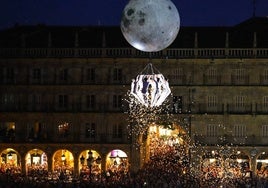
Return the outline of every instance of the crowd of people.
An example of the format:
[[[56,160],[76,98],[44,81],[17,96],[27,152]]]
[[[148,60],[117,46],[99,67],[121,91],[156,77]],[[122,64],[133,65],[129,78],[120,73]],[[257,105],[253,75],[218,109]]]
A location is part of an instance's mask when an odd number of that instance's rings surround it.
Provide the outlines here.
[[[71,173],[67,174],[63,171],[53,172],[49,172],[45,169],[31,171],[26,175],[22,174],[20,171],[7,168],[9,170],[0,170],[0,188],[33,188],[50,188],[54,187],[59,188],[82,188],[86,187],[101,188],[166,188],[212,188],[216,187],[237,188],[243,187],[258,188],[263,188],[268,187],[268,179],[264,176],[254,176],[250,175],[244,176],[222,176],[214,175],[204,177],[209,174],[203,173],[191,173],[188,158],[187,159],[188,154],[185,145],[179,143],[178,138],[170,137],[158,137],[155,135],[151,135],[149,149],[150,147],[150,159],[145,163],[141,169],[134,173],[126,171],[125,164],[117,170],[109,170],[100,174],[80,174],[80,176],[73,176]],[[207,172],[214,172],[211,170],[207,169]]]

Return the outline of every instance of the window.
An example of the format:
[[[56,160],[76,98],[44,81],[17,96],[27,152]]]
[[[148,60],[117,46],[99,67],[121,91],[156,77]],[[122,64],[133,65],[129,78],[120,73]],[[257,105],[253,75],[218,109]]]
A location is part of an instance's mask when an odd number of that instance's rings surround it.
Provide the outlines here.
[[[34,110],[38,110],[40,109],[42,105],[41,106],[42,101],[41,103],[42,98],[41,100],[41,95],[37,94],[32,94],[34,95],[30,95],[30,100],[29,98],[30,102],[29,100],[29,106]]]
[[[246,126],[244,125],[234,125],[234,129],[233,133],[235,137],[245,137],[246,135]]]
[[[243,96],[236,96],[235,99],[235,104],[236,108],[246,107],[245,106],[245,98],[247,97]]]
[[[113,126],[113,130],[112,137],[115,138],[122,138],[123,134],[122,125],[120,124],[114,124]]]
[[[173,96],[173,113],[180,113],[178,114],[182,113],[183,104],[182,97],[183,96]]]
[[[114,95],[113,98],[113,108],[118,108],[122,107],[122,96],[120,95]]]
[[[264,80],[267,81],[268,79],[268,69],[265,69],[264,72]]]
[[[7,68],[6,71],[6,77],[7,83],[14,83],[15,81],[15,72],[13,68]]]
[[[70,128],[69,123],[65,122],[62,124],[58,125],[58,131],[59,135],[61,138],[65,138],[68,137],[68,136],[70,132]]]
[[[4,83],[4,69],[2,68],[0,68],[0,83]]]
[[[96,104],[96,99],[95,95],[87,95],[86,98],[86,108],[93,109],[95,108]]]
[[[122,77],[123,77],[122,73],[122,69],[116,68],[114,68],[113,73],[113,80],[116,81],[122,81]]]
[[[3,139],[5,141],[14,141],[15,139],[15,128],[16,130],[15,122],[1,122],[0,125],[0,139]]]
[[[218,135],[218,126],[214,124],[211,124],[207,125],[207,136],[210,137],[217,137]]]
[[[208,96],[207,99],[207,106],[210,107],[216,107],[217,105],[217,96],[213,95],[214,96]]]
[[[39,122],[35,122],[37,123],[34,123],[33,127],[32,125],[29,131],[28,140],[31,141],[39,141],[43,139],[45,135],[44,134],[45,131],[43,130],[45,129],[44,125],[43,125]]]
[[[42,69],[37,68],[33,69],[33,82],[36,83],[40,83],[41,81],[41,70]]]
[[[41,103],[41,95],[37,94],[33,94],[32,97],[32,102],[31,100],[32,104],[32,105],[36,106],[34,105],[40,105]]]
[[[60,78],[59,76],[60,80],[61,81],[67,81],[68,79],[68,69],[63,69],[61,70],[60,71]]]
[[[14,94],[2,94],[1,99],[1,104],[6,105],[13,105],[15,102],[15,98]]]
[[[235,71],[235,79],[238,81],[243,81],[245,78],[245,69],[235,69],[234,73]]]
[[[249,82],[249,74],[248,74],[246,69],[244,68],[237,68],[236,70],[235,68],[231,76],[232,84],[248,84]]]
[[[268,106],[268,96],[264,96],[263,99],[263,104],[264,108],[266,108],[267,110]]]
[[[95,123],[86,123],[86,129],[85,132],[86,130],[85,136],[86,134],[86,138],[95,138],[96,136],[96,127]]]
[[[262,125],[262,128],[261,133],[262,137],[268,137],[268,125]]]
[[[214,68],[210,67],[207,72],[207,76],[208,80],[216,80],[217,76],[217,70]]]
[[[59,103],[59,108],[67,108],[68,106],[68,96],[66,95],[59,95],[59,101],[58,105]]]
[[[181,68],[177,68],[172,70],[172,74],[171,78],[175,80],[182,80],[183,78],[183,69]]]
[[[95,81],[95,75],[96,77],[95,73],[95,69],[93,68],[88,68],[86,71],[86,80],[89,81]]]

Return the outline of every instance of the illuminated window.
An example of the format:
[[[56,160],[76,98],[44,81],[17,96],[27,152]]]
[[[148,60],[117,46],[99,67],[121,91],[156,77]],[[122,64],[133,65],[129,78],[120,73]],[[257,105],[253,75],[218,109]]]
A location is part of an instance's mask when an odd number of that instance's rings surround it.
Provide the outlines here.
[[[59,136],[64,138],[68,137],[68,136],[70,132],[70,128],[69,123],[65,122],[65,123],[58,125],[58,130]]]

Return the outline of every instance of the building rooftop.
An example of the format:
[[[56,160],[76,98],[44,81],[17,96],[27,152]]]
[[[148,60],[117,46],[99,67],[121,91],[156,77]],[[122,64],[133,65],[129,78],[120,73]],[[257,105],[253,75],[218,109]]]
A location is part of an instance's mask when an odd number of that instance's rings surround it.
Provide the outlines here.
[[[75,47],[82,48],[100,48],[104,47],[109,48],[126,48],[131,47],[125,39],[122,34],[119,26],[60,26],[38,25],[17,25],[13,27],[5,29],[0,31],[0,48],[15,48],[19,47],[34,48],[45,48],[49,47],[54,48],[71,48]],[[203,48],[223,48],[227,47],[232,48],[250,48],[254,47],[261,48],[268,48],[268,17],[253,17],[245,21],[234,26],[228,27],[181,27],[178,35],[174,42],[168,48],[192,48],[196,47]]]

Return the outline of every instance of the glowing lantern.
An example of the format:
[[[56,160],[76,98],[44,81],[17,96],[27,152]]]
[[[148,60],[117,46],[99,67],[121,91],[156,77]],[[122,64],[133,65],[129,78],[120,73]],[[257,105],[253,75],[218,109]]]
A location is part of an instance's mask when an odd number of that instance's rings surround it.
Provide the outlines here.
[[[136,78],[132,80],[130,95],[131,93],[139,102],[147,107],[156,107],[161,105],[169,95],[171,92],[168,81],[165,78],[158,70],[157,74],[154,73],[154,69],[152,65],[153,64],[148,64],[145,69],[147,71],[142,71]],[[150,73],[147,72],[149,71]]]

